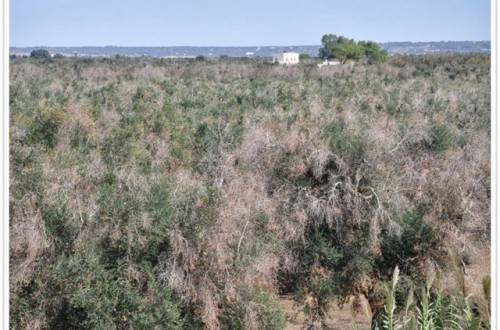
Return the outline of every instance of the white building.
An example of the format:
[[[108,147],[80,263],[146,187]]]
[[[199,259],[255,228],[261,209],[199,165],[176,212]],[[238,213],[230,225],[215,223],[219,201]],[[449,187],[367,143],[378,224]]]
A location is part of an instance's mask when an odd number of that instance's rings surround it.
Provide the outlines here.
[[[331,60],[326,60],[322,63],[318,64],[319,69],[320,68],[324,66],[334,65],[338,65],[341,64],[339,60],[335,59]]]
[[[280,64],[291,65],[300,63],[299,62],[299,53],[291,52],[282,52],[284,53],[277,54],[273,54],[273,63],[277,62]]]

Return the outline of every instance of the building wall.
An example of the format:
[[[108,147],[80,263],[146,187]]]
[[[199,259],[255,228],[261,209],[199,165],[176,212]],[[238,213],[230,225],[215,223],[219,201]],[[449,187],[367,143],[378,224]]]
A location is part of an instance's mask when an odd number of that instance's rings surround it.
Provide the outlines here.
[[[299,53],[282,53],[280,54],[274,54],[273,57],[273,62],[277,62],[280,64],[290,65],[299,63]]]
[[[318,64],[319,69],[320,68],[324,66],[336,65],[340,65],[341,64],[340,61],[339,61],[335,59],[331,60],[326,60],[322,63]]]

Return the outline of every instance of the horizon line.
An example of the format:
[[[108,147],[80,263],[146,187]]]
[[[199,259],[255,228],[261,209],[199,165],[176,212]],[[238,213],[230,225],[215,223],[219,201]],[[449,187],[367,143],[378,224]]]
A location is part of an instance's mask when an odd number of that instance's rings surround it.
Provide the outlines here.
[[[45,48],[67,48],[90,47],[101,47],[99,48],[111,47],[134,48],[132,47],[153,48],[185,47],[201,48],[220,47],[218,48],[227,47],[227,48],[234,47],[257,47],[290,47],[317,46],[321,46],[321,44],[289,44],[287,45],[220,45],[205,45],[201,46],[197,45],[163,45],[159,46],[135,45],[86,45],[74,46],[76,45],[68,46],[56,46],[52,45],[48,46],[44,45],[20,46],[15,46],[9,45],[9,48],[32,48],[36,47]],[[441,40],[437,41],[433,40],[415,41],[404,40],[402,41],[395,41],[375,42],[379,44],[398,43],[432,43],[455,42],[491,42],[491,40]],[[358,41],[364,41],[363,39]]]

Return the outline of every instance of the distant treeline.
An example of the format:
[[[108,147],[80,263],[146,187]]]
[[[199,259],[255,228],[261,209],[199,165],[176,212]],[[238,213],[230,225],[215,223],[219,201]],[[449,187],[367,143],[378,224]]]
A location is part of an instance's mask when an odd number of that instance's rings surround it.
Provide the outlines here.
[[[298,46],[267,46],[203,47],[185,46],[163,47],[132,47],[110,46],[99,47],[95,46],[79,47],[48,47],[44,46],[28,47],[11,47],[9,51],[12,54],[29,56],[30,52],[36,49],[46,49],[52,54],[62,54],[66,56],[111,56],[115,55],[138,56],[167,57],[181,57],[194,56],[219,57],[223,56],[236,57],[266,57],[270,56],[274,53],[286,51],[297,52],[316,57],[322,45],[300,45]],[[490,52],[491,46],[490,41],[443,41],[441,42],[399,42],[377,43],[381,48],[387,50],[389,54],[424,54],[444,52],[477,53],[486,52]]]

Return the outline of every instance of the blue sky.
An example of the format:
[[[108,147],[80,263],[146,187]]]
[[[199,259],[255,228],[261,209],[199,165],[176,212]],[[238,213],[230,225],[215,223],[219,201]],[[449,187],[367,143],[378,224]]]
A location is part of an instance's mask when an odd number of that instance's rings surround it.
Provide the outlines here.
[[[200,0],[144,0],[140,1],[122,0],[10,0],[10,46],[103,46],[107,45],[128,46],[225,46],[312,45],[319,44],[323,34],[332,33],[359,40],[373,40],[378,42],[399,41],[437,41],[490,40],[490,0],[484,0],[308,0],[255,0],[251,1],[229,0],[204,1]]]

